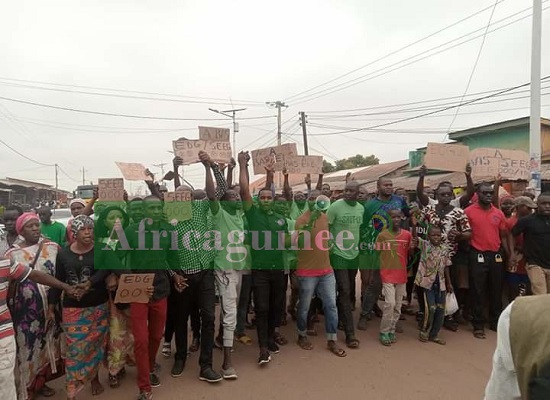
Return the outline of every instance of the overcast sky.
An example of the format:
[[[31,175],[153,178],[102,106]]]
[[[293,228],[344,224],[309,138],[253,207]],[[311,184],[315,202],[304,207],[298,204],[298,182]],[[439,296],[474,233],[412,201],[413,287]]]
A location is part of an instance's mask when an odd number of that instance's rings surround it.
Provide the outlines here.
[[[265,106],[266,101],[284,100],[289,106],[283,113],[283,142],[298,141],[302,151],[298,111],[307,112],[311,154],[321,154],[329,161],[357,154],[375,154],[383,163],[408,158],[408,152],[431,141],[442,142],[446,132],[528,115],[528,92],[520,91],[488,99],[491,103],[461,107],[455,120],[455,109],[437,114],[379,128],[384,130],[324,135],[355,128],[371,127],[435,110],[457,101],[461,98],[394,107],[389,106],[463,95],[482,44],[482,37],[411,64],[405,64],[484,33],[496,1],[490,0],[437,1],[313,0],[267,2],[256,0],[138,1],[134,0],[58,1],[25,0],[4,2],[0,16],[0,97],[60,107],[105,113],[164,118],[199,119],[195,121],[128,118],[61,110],[0,99],[0,139],[16,150],[39,163],[60,165],[59,186],[71,191],[82,181],[82,168],[86,169],[86,181],[121,176],[113,161],[141,162],[160,174],[154,164],[171,162],[171,140],[181,137],[198,138],[198,125],[230,126],[230,120],[208,111],[209,107],[222,110],[247,107],[240,118],[265,117],[241,120],[237,141],[237,150],[265,147],[276,143],[276,111]],[[530,81],[531,27],[530,10],[521,13],[532,1],[502,0],[496,6],[489,30],[467,93],[471,94],[516,86]],[[21,157],[0,143],[0,175],[54,184],[54,168],[38,165]],[[199,165],[185,168],[185,175],[195,186],[203,186],[203,172]],[[550,46],[550,12],[543,11],[543,49]],[[484,12],[400,51],[396,51],[486,8]],[[543,51],[542,76],[550,74],[550,52]],[[550,115],[550,98],[542,96],[543,116]],[[137,94],[129,91],[157,93],[168,96]],[[459,41],[444,44],[475,31]],[[132,191],[141,184],[133,182]]]

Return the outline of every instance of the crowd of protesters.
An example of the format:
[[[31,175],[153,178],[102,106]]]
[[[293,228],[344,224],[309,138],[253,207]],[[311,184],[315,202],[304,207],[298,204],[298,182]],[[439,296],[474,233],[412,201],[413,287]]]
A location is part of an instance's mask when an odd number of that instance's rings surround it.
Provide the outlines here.
[[[51,220],[51,208],[43,205],[33,212],[24,212],[17,206],[6,206],[3,217],[5,232],[0,238],[0,398],[10,400],[55,395],[48,382],[64,374],[68,399],[74,399],[88,383],[95,396],[104,390],[97,373],[102,365],[108,370],[108,386],[117,389],[129,366],[137,367],[138,400],[152,400],[152,388],[160,385],[157,353],[173,358],[171,377],[182,376],[190,350],[199,352],[199,379],[211,383],[239,377],[231,356],[235,341],[250,346],[255,340],[246,334],[245,327],[256,327],[259,366],[267,365],[289,340],[279,331],[289,315],[296,323],[296,344],[306,351],[314,349],[309,337],[317,334],[315,323],[324,320],[327,349],[337,357],[346,357],[347,350],[361,347],[354,330],[378,329],[380,343],[386,347],[397,344],[402,313],[417,316],[420,342],[446,345],[440,329],[455,331],[471,324],[474,338],[485,339],[485,327],[495,331],[503,305],[518,296],[547,294],[550,284],[550,194],[499,197],[499,182],[473,184],[470,166],[466,166],[466,193],[455,199],[453,182],[442,182],[432,191],[424,186],[425,168],[421,168],[415,203],[387,177],[379,178],[374,198],[357,181],[347,181],[343,193],[336,197],[320,175],[315,188],[307,178],[308,190],[292,192],[285,170],[283,192],[274,191],[273,170],[266,167],[266,185],[254,197],[249,190],[248,152],[241,152],[236,162],[221,166],[203,152],[198,155],[205,169],[205,187],[197,190],[182,184],[178,171],[184,162],[176,156],[173,161],[174,190],[191,192],[191,218],[176,221],[167,218],[164,203],[166,188],[149,182],[150,195],[113,206],[75,198],[69,205],[73,216],[67,227]],[[147,303],[114,303],[121,274],[154,274]],[[220,369],[212,364],[215,346],[224,352]],[[219,324],[216,328],[216,303],[220,310]],[[353,316],[359,299],[359,318]],[[448,297],[457,305],[450,311]],[[193,339],[188,343],[188,321]],[[238,164],[237,183],[232,178]],[[374,317],[381,318],[375,329]]]

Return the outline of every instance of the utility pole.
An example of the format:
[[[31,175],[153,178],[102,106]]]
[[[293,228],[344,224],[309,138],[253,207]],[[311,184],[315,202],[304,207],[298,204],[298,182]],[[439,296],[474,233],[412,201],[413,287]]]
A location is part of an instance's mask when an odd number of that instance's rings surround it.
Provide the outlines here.
[[[156,164],[152,164],[153,166],[161,169],[162,179],[160,180],[164,181],[164,174],[165,176],[164,170],[164,166],[168,164],[164,163],[160,162],[162,163]]]
[[[282,143],[282,124],[281,119],[282,107],[286,108],[288,107],[284,102],[278,101],[274,101],[276,102],[266,102],[266,106],[273,108],[277,108],[277,144],[279,147]],[[277,182],[278,180],[278,188],[282,187],[282,183],[281,181],[282,175],[280,172],[276,175],[278,176]]]
[[[83,166],[81,170],[82,174],[82,185],[85,185],[85,174],[87,171]]]
[[[529,186],[534,187],[537,197],[540,193],[541,189],[541,175],[540,171],[541,157],[541,47],[542,25],[542,0],[533,0],[532,39],[531,71],[530,115],[530,131],[529,140],[530,162],[530,170],[531,174],[530,178]]]
[[[308,148],[307,133],[306,122],[307,124],[306,118],[306,116],[305,112],[300,112],[301,126],[302,127],[303,139],[304,153],[305,155],[309,155]]]
[[[221,111],[215,109],[209,108],[210,111],[223,115],[232,119],[233,123],[232,151],[233,157],[234,158],[236,159],[236,133],[239,132],[239,125],[236,121],[236,113],[241,111],[245,111],[246,109],[247,108],[236,109]]]
[[[58,168],[59,168],[57,163],[54,165],[55,169],[55,190],[56,188],[55,197],[56,203],[57,205],[58,197]]]

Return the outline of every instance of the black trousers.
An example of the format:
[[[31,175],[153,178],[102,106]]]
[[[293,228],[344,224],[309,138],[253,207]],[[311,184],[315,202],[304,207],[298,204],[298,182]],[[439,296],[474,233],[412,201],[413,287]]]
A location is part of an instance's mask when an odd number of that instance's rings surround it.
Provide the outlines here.
[[[201,370],[212,366],[212,357],[214,341],[215,299],[215,280],[213,270],[206,270],[192,275],[184,275],[187,280],[188,287],[180,293],[174,291],[171,296],[174,298],[176,309],[175,313],[176,319],[175,327],[176,345],[175,360],[186,360],[188,344],[188,321],[190,316],[194,310],[200,310],[201,330],[201,339],[199,363]]]
[[[273,339],[275,328],[280,327],[281,317],[284,309],[285,285],[285,275],[282,269],[261,269],[252,271],[252,287],[254,298],[256,322],[258,339],[260,348],[267,348],[269,343]]]
[[[487,294],[489,301],[489,312],[490,324],[496,326],[502,309],[502,295],[505,265],[504,267],[504,258],[500,252],[482,252],[472,248],[469,254],[469,270],[470,292],[472,299],[472,322],[474,330],[483,330],[485,321],[484,312],[484,305]]]
[[[353,276],[355,276],[355,272],[358,268],[358,257],[351,260],[345,259],[339,256],[332,254],[330,257],[331,264],[333,268],[337,286],[337,304],[339,321],[343,322],[346,338],[355,337],[354,324],[352,312],[352,307],[350,299],[351,285],[355,285],[355,279],[352,283],[350,280],[351,272],[354,272]]]

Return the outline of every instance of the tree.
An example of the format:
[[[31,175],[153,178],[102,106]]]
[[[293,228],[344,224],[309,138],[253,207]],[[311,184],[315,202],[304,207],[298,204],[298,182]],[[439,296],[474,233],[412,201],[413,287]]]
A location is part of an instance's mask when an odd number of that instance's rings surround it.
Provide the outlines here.
[[[379,165],[379,159],[373,155],[365,156],[358,154],[357,155],[343,159],[335,161],[335,171],[367,166],[374,165]]]
[[[323,165],[322,169],[324,173],[328,173],[333,172],[336,170],[334,165],[331,163],[325,160],[323,160]]]

